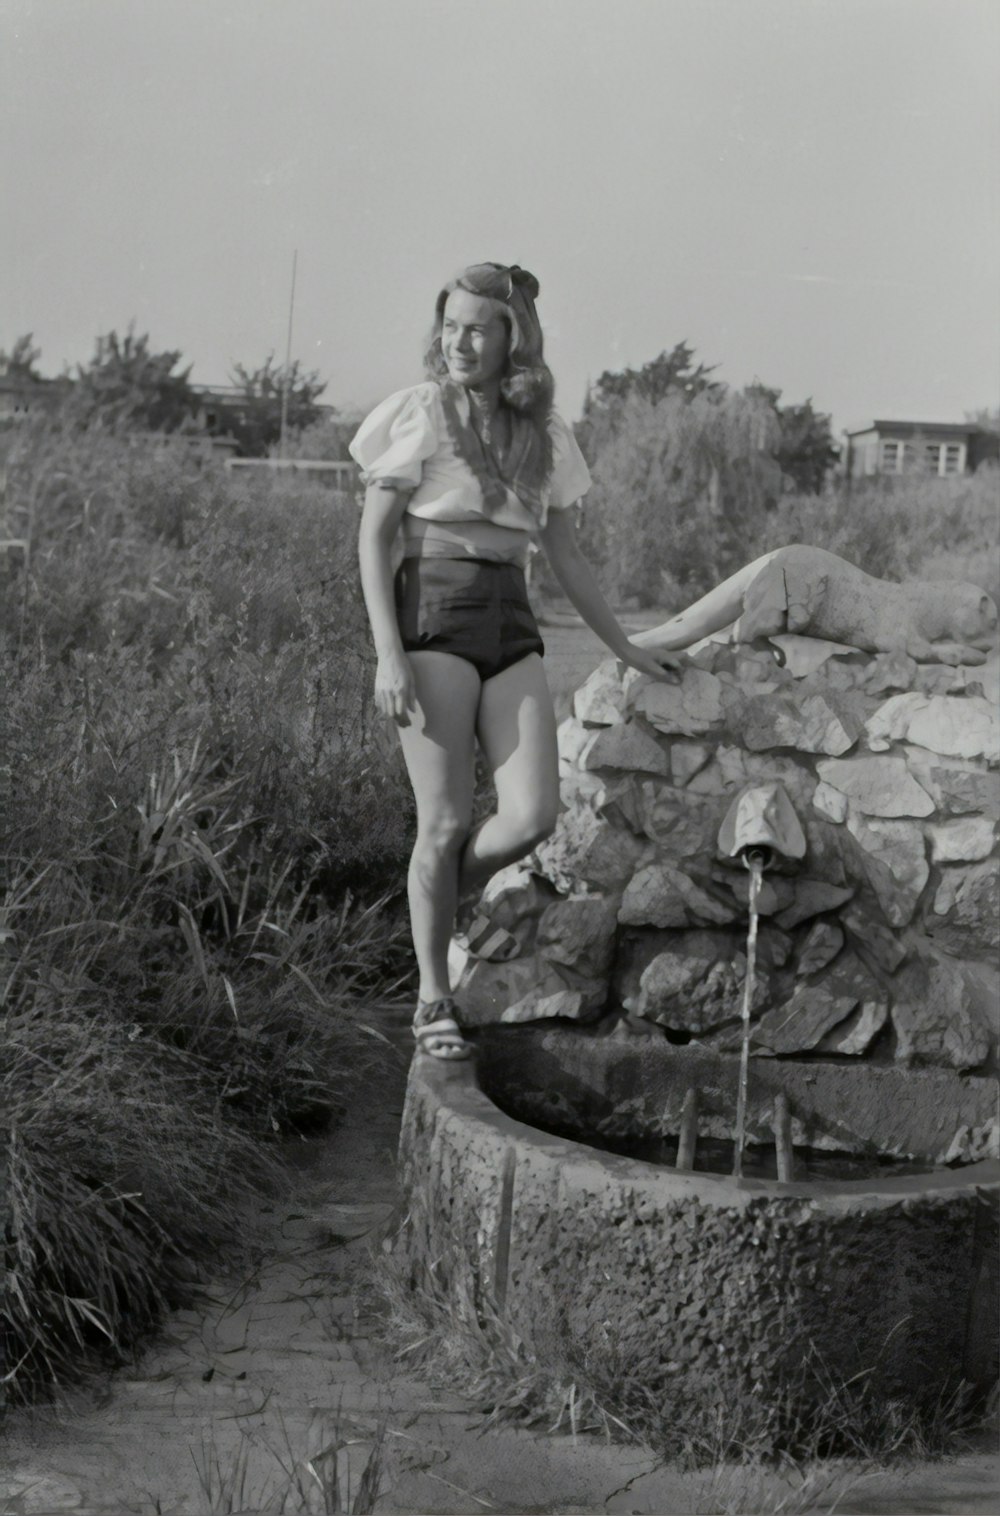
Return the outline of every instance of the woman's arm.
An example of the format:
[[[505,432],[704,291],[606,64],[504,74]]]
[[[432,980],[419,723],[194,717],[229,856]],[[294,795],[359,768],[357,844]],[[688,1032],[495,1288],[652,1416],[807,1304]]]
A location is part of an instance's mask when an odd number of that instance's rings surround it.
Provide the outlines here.
[[[548,522],[538,535],[555,575],[567,596],[584,620],[618,658],[647,675],[665,681],[676,673],[676,661],[662,653],[655,654],[640,648],[628,638],[608,604],[589,565],[580,550],[569,510],[554,510],[549,513]]]
[[[403,726],[409,725],[409,712],[415,704],[415,691],[411,666],[402,645],[395,606],[391,560],[391,550],[411,492],[375,481],[366,490],[359,537],[359,562],[361,583],[378,661],[374,693],[377,709]]]

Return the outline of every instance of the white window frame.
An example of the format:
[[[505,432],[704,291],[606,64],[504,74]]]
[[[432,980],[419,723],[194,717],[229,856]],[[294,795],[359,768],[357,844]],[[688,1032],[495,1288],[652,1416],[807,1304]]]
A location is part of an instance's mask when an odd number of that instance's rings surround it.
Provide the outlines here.
[[[903,457],[903,443],[893,439],[881,439],[879,446],[879,472],[885,474],[893,474],[901,472]]]

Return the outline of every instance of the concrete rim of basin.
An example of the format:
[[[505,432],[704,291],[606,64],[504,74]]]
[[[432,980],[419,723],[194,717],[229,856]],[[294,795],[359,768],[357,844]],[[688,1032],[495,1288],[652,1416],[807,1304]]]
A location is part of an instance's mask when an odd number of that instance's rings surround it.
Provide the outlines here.
[[[628,1183],[642,1184],[654,1199],[696,1194],[703,1203],[732,1206],[769,1196],[805,1199],[832,1209],[854,1206],[868,1209],[926,1195],[1000,1187],[1000,1160],[982,1159],[957,1168],[938,1166],[924,1172],[856,1179],[812,1179],[787,1182],[698,1171],[682,1172],[590,1147],[573,1139],[554,1136],[505,1114],[479,1087],[475,1058],[460,1062],[448,1062],[417,1053],[410,1067],[408,1100],[419,1094],[436,1107],[436,1122],[451,1119],[476,1126],[479,1138],[496,1140],[501,1146],[528,1147],[537,1155],[560,1165],[591,1166],[598,1173]]]

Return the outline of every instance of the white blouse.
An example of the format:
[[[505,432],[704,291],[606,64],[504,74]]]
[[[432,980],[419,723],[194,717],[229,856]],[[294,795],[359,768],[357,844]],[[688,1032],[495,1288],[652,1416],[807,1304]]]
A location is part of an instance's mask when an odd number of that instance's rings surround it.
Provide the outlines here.
[[[350,453],[361,468],[364,481],[392,480],[413,489],[405,514],[427,522],[449,523],[487,521],[495,525],[534,535],[544,526],[549,509],[562,510],[574,505],[589,488],[592,478],[569,425],[553,411],[549,421],[553,455],[553,471],[542,493],[542,519],[529,510],[509,488],[505,504],[486,515],[480,484],[466,462],[457,454],[448,433],[437,383],[428,381],[390,395],[365,418],[350,444]]]

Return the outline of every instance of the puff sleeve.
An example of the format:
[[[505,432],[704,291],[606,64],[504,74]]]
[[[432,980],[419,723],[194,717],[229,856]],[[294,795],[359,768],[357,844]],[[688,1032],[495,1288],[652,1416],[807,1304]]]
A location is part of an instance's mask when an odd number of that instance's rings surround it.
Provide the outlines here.
[[[424,461],[434,453],[438,445],[438,432],[435,401],[436,385],[422,384],[393,394],[376,407],[364,420],[349,445],[349,451],[361,470],[365,484],[378,480],[391,481],[413,489],[420,483]]]
[[[548,489],[548,505],[550,509],[561,510],[574,505],[589,489],[592,481],[588,466],[570,428],[560,415],[556,414],[551,418],[550,428],[553,450],[553,467]]]

